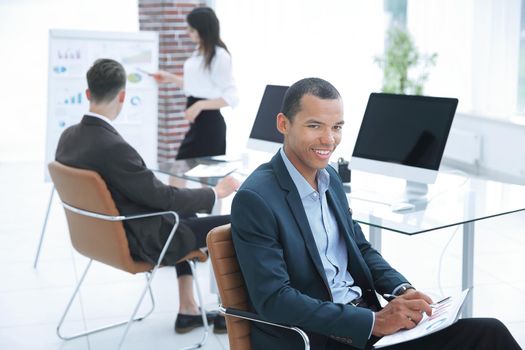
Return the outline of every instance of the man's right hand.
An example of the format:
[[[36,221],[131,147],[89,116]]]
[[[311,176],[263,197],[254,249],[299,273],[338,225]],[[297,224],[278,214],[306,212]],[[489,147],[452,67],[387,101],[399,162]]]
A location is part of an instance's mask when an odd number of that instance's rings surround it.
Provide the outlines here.
[[[375,313],[375,321],[372,335],[380,337],[394,333],[401,329],[412,329],[420,322],[423,317],[423,313],[425,313],[429,316],[431,316],[432,312],[430,305],[433,301],[425,294],[418,291],[412,291],[395,298],[395,299],[390,302],[380,311]]]
[[[238,189],[240,185],[240,182],[231,176],[226,176],[218,182],[216,186],[214,188],[216,192],[218,199],[220,199],[226,197]]]

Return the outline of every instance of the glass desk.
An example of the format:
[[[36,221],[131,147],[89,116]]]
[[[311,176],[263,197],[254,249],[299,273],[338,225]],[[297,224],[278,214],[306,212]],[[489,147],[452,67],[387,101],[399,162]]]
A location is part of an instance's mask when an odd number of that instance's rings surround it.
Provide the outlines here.
[[[207,165],[220,164],[221,162],[213,159],[213,157],[202,157],[198,158],[191,158],[189,159],[158,163],[157,168],[152,170],[172,176],[185,180],[196,182],[206,185],[215,186],[220,179],[220,177],[190,177],[185,175],[186,172],[198,165]]]
[[[269,161],[274,155],[263,152],[253,151],[248,154],[244,154],[236,156],[228,156],[206,157],[193,158],[182,160],[178,160],[158,163],[157,168],[152,170],[182,179],[206,185],[215,186],[221,178],[220,176],[210,177],[193,177],[185,175],[186,172],[198,165],[219,165],[227,163],[221,159],[228,159],[228,164],[234,164],[236,169],[233,173],[245,178],[261,164]]]
[[[405,194],[405,180],[362,172],[352,171],[351,191],[348,197],[354,220],[370,227],[370,242],[377,250],[381,251],[381,231],[386,230],[408,235],[414,235],[434,231],[453,226],[461,225],[463,232],[462,277],[462,289],[473,287],[474,269],[474,244],[475,222],[481,220],[525,210],[525,187],[494,181],[443,172],[439,174],[436,183],[428,186],[428,192],[425,198],[417,197],[409,198],[409,202],[413,205],[413,209],[397,212],[393,211],[391,205],[401,201]],[[208,185],[215,185],[221,177],[195,178],[188,177],[183,174],[197,164],[216,164],[220,162],[208,157],[162,163],[158,164],[158,171],[175,177]],[[268,160],[271,155],[264,159],[251,160],[239,163],[239,172],[246,174],[250,171],[242,169],[255,169],[256,165]],[[472,316],[472,293],[464,304],[463,314],[466,318]]]
[[[355,221],[370,226],[370,242],[377,250],[381,250],[381,230],[387,230],[409,235],[413,235],[437,230],[448,227],[461,225],[463,230],[462,275],[462,289],[473,287],[474,267],[474,244],[475,222],[480,220],[525,210],[525,187],[477,178],[471,178],[444,172],[440,173],[435,184],[430,185],[425,199],[414,197],[407,200],[413,205],[412,209],[397,212],[393,211],[391,205],[402,200],[406,202],[405,187],[405,181],[389,177],[353,171],[352,176],[352,191],[347,195]],[[472,316],[472,293],[464,304],[463,315],[467,317]]]

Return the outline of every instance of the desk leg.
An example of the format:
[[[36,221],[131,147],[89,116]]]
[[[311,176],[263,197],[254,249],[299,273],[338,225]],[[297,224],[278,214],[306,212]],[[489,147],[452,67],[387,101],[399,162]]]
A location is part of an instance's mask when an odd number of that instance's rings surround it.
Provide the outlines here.
[[[369,226],[369,235],[370,243],[374,249],[378,251],[379,252],[381,252],[381,228],[374,226]]]
[[[462,289],[470,288],[472,289],[473,285],[474,269],[474,222],[468,222],[463,225],[463,240],[462,273]],[[472,317],[473,311],[473,291],[471,290],[470,293],[465,302],[462,313],[463,317]]]

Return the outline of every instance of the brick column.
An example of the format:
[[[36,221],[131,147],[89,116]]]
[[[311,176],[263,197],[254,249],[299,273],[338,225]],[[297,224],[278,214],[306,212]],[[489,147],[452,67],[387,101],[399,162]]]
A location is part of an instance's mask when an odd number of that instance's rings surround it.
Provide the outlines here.
[[[177,74],[183,74],[183,62],[188,58],[195,48],[186,31],[186,16],[194,7],[207,5],[204,0],[138,0],[139,12],[140,31],[157,31],[159,35],[159,68]],[[164,84],[159,86],[158,113],[158,161],[174,160],[180,144],[189,126],[188,122],[184,119],[184,114],[186,99],[182,92],[173,84]]]

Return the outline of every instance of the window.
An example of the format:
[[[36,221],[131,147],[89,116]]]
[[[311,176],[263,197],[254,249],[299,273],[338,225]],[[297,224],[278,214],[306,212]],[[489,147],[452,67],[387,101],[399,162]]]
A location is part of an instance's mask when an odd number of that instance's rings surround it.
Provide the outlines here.
[[[386,13],[390,16],[390,21],[389,25],[397,25],[401,27],[406,28],[407,16],[407,0],[384,0],[384,9]]]
[[[522,0],[521,13],[520,39],[520,43],[518,65],[518,77],[517,102],[518,114],[525,115],[525,0]]]

